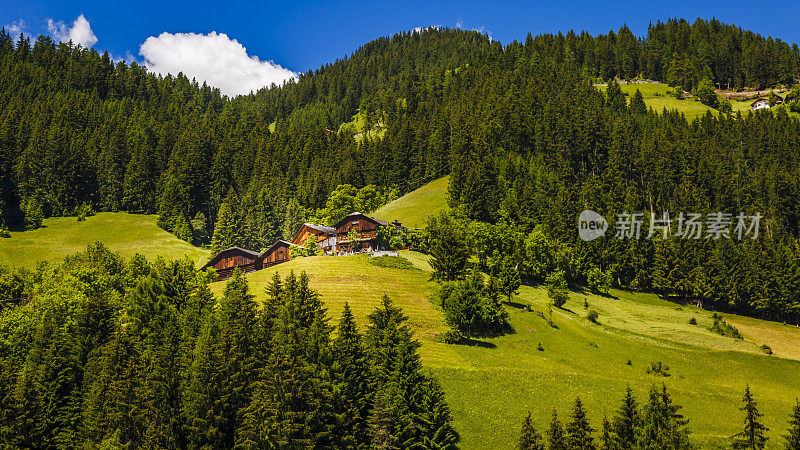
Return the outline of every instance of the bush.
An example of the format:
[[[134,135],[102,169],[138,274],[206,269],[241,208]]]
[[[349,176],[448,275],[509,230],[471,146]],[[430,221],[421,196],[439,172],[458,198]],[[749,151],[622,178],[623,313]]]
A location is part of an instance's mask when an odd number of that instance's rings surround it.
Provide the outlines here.
[[[548,294],[552,304],[557,307],[560,308],[569,300],[569,294],[567,284],[562,271],[556,271],[548,275],[545,282]]]
[[[703,78],[698,85],[696,92],[700,102],[712,108],[718,108],[718,98],[714,88],[713,84],[709,78]]]
[[[86,220],[87,217],[95,215],[95,212],[91,206],[84,202],[80,205],[76,207],[74,212],[77,217],[77,221],[81,222]]]
[[[646,373],[660,376],[667,377],[671,376],[669,372],[670,368],[666,364],[662,364],[661,360],[656,362],[651,362],[649,367],[646,369]]]
[[[718,110],[722,113],[726,114],[730,114],[732,111],[732,106],[730,102],[727,98],[723,98],[719,103],[719,105]]]
[[[708,330],[721,335],[731,337],[735,339],[743,339],[743,337],[740,333],[737,328],[729,324],[723,319],[718,314],[714,313],[714,321],[713,325]]]
[[[4,225],[0,225],[0,238],[10,238],[11,236],[10,232],[6,226]]]
[[[31,230],[36,229],[41,227],[44,219],[44,214],[41,206],[39,202],[34,199],[30,199],[27,203],[25,210],[25,230]]]
[[[593,310],[589,310],[587,317],[588,320],[594,323],[598,323],[597,321],[599,317],[599,313],[597,311]]]
[[[587,279],[588,285],[591,291],[597,293],[603,293],[607,294],[612,282],[612,277],[610,273],[604,272],[600,269],[595,267],[588,272]]]
[[[456,330],[449,330],[439,335],[439,339],[443,342],[447,344],[458,344],[464,341],[464,337],[460,332]]]
[[[773,353],[771,347],[765,344],[760,346],[763,352],[768,355],[772,355]]]
[[[693,316],[691,319],[690,317],[689,324],[694,325],[698,324],[697,323],[697,321]]]

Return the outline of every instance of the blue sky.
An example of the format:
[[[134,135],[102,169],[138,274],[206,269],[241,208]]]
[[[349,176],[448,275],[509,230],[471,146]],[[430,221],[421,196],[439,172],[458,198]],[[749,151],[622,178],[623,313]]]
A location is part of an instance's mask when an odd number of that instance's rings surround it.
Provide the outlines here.
[[[375,1],[327,2],[321,1],[299,2],[251,2],[225,1],[181,3],[168,1],[84,1],[0,0],[0,25],[23,25],[22,30],[30,35],[48,34],[48,18],[55,23],[62,22],[67,32],[79,15],[84,14],[97,41],[92,46],[100,51],[107,50],[116,57],[133,57],[143,62],[139,47],[150,37],[166,33],[224,33],[246,48],[247,54],[297,72],[303,72],[349,54],[362,44],[377,37],[417,27],[435,25],[483,30],[496,40],[506,43],[514,39],[523,39],[528,32],[537,33],[586,29],[595,35],[627,24],[636,35],[643,35],[650,21],[681,17],[689,19],[715,17],[723,21],[791,42],[800,42],[800,27],[796,26],[800,5],[795,2],[755,9],[752,2],[681,1],[665,3],[576,1],[544,2],[445,2],[423,1],[389,2]]]

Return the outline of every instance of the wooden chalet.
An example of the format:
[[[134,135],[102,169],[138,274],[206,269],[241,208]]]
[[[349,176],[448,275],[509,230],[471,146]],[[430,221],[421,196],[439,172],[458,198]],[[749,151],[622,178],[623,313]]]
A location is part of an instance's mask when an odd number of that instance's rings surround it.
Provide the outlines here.
[[[266,268],[287,261],[291,259],[290,249],[294,244],[284,240],[279,240],[262,253],[263,268]]]
[[[351,253],[355,251],[373,251],[377,249],[377,236],[378,228],[382,226],[387,226],[388,222],[372,218],[359,212],[356,212],[344,217],[334,225],[336,241],[336,254]],[[354,244],[357,242],[350,242],[348,235],[353,229],[358,233],[357,246]]]
[[[291,243],[291,244],[299,246],[305,246],[309,237],[313,237],[321,248],[327,253],[335,252],[336,244],[336,228],[308,223],[304,223],[295,235]]]
[[[246,273],[262,269],[263,267],[261,253],[238,247],[231,247],[220,252],[201,268],[199,270],[204,270],[210,268],[214,268],[217,273],[217,277],[215,281],[225,280],[231,276],[236,268],[238,268]]]

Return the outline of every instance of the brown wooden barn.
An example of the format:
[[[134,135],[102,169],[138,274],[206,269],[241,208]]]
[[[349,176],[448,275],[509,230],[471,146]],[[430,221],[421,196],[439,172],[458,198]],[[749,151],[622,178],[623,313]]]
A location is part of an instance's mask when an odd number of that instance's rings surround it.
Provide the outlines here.
[[[335,252],[336,235],[335,237],[336,230],[332,227],[325,226],[308,223],[304,223],[295,235],[291,243],[298,246],[305,246],[309,237],[314,237],[321,248],[327,253]]]
[[[225,280],[231,276],[236,268],[238,268],[246,273],[262,269],[263,268],[262,259],[262,254],[257,252],[238,247],[232,247],[221,251],[200,269],[214,268],[218,275],[215,281]]]
[[[382,226],[387,226],[388,222],[372,218],[359,212],[356,212],[344,217],[334,225],[336,232],[336,253],[339,254],[363,251],[373,251],[377,249],[377,236],[378,228]],[[348,234],[351,230],[355,230],[358,234],[357,246],[349,241]]]
[[[279,240],[262,253],[263,268],[269,267],[287,261],[291,259],[290,248],[293,244],[287,241]]]

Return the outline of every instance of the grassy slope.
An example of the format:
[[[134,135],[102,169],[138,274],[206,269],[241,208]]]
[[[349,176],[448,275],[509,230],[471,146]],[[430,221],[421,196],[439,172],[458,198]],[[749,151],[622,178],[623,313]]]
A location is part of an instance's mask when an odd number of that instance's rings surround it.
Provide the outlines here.
[[[428,215],[435,215],[444,210],[449,209],[447,202],[447,189],[449,182],[449,176],[445,176],[429,183],[378,209],[371,215],[379,219],[391,221],[397,219],[404,225],[411,228],[423,228]]]
[[[78,223],[75,217],[48,218],[44,222],[45,227],[36,230],[21,232],[12,232],[11,239],[0,239],[0,263],[29,267],[33,267],[39,260],[56,260],[85,249],[88,244],[97,241],[103,242],[112,250],[127,258],[138,252],[143,254],[150,259],[161,256],[167,259],[177,259],[187,256],[197,263],[202,263],[211,255],[208,251],[198,248],[178,239],[173,235],[159,228],[156,224],[157,215],[138,215],[122,213],[100,213]]]
[[[671,94],[675,90],[666,84],[656,83],[644,83],[640,84],[626,84],[620,86],[622,90],[630,99],[637,89],[640,90],[647,106],[653,109],[657,112],[661,112],[665,108],[668,110],[676,110],[684,114],[686,118],[690,120],[702,116],[708,111],[718,115],[718,111],[707,106],[694,99],[688,99],[678,100]],[[739,101],[732,100],[731,103],[734,114],[739,111],[745,114],[751,111],[750,106],[753,100]],[[800,114],[789,112],[790,116],[796,117],[800,117]],[[601,86],[598,88],[604,91],[607,87]]]
[[[516,439],[523,416],[532,410],[537,428],[542,432],[554,407],[565,418],[572,400],[579,394],[588,407],[594,427],[599,427],[603,414],[611,416],[628,383],[642,399],[650,385],[665,382],[689,419],[694,438],[706,445],[723,440],[741,428],[740,398],[745,384],[750,382],[770,430],[771,444],[776,446],[786,426],[786,417],[796,397],[800,396],[800,330],[794,327],[728,315],[725,319],[739,327],[746,339],[739,341],[713,334],[706,328],[712,322],[709,312],[660,300],[656,296],[612,291],[613,298],[574,292],[565,309],[552,312],[558,329],[551,328],[542,317],[518,307],[524,305],[546,313],[546,293],[539,288],[525,286],[507,308],[515,333],[484,340],[481,346],[457,346],[435,342],[435,336],[446,329],[441,313],[428,299],[436,288],[425,270],[379,268],[369,263],[366,255],[347,257],[317,257],[300,259],[248,275],[254,294],[263,299],[265,285],[276,270],[282,275],[303,270],[310,274],[312,287],[320,291],[332,317],[336,321],[346,300],[361,325],[385,291],[408,315],[420,341],[423,364],[437,376],[445,390],[465,448],[510,448]],[[671,377],[657,377],[646,373],[646,365],[656,360],[671,366]],[[600,326],[585,320],[584,298],[600,315]],[[427,268],[426,256],[402,252],[416,267]],[[769,344],[777,354],[768,357],[759,350],[761,344]],[[218,294],[224,285],[218,282],[213,287]],[[689,318],[696,317],[699,325],[689,325]],[[536,350],[540,341],[545,351]]]

